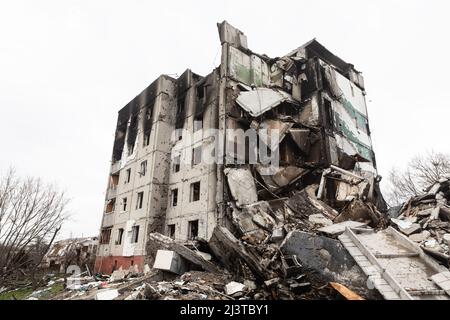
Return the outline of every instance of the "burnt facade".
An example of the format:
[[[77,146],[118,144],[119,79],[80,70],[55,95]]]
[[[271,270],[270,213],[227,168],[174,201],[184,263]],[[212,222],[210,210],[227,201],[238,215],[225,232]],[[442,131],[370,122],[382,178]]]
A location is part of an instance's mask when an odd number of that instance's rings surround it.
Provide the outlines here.
[[[281,58],[272,58],[252,52],[248,47],[245,34],[223,21],[218,27],[222,50],[221,65],[207,76],[200,76],[188,69],[177,79],[162,75],[119,111],[96,265],[96,271],[109,272],[120,267],[126,268],[136,263],[140,269],[155,250],[147,236],[153,232],[163,233],[177,240],[210,239],[216,224],[234,229],[234,221],[251,212],[250,207],[263,202],[274,209],[282,199],[312,184],[319,186],[314,192],[319,203],[343,209],[353,199],[365,199],[382,209],[386,206],[379,192],[375,156],[372,146],[365,97],[363,76],[350,64],[337,57],[315,40],[309,42]],[[274,168],[260,160],[258,150],[267,145],[271,154],[279,153],[279,165]],[[254,144],[235,137],[235,131],[255,131]],[[266,133],[278,131],[277,141],[269,141]],[[253,151],[257,162],[251,161]]]

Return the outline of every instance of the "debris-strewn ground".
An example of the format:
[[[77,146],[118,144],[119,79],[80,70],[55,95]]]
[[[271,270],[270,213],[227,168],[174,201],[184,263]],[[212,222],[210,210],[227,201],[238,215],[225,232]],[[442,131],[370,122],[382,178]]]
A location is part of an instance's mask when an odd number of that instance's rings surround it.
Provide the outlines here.
[[[33,291],[30,285],[24,284],[14,290],[0,289],[0,299],[74,299],[89,300],[93,299],[128,300],[249,300],[276,299],[350,299],[354,300],[380,298],[374,290],[368,290],[356,268],[355,263],[336,237],[348,227],[376,232],[390,225],[395,227],[438,263],[448,267],[449,259],[450,215],[450,178],[441,180],[429,188],[424,195],[412,198],[402,206],[389,212],[390,219],[362,201],[356,199],[343,208],[334,217],[328,217],[330,210],[335,210],[318,201],[313,192],[300,192],[273,205],[263,202],[245,208],[252,213],[233,217],[234,226],[241,231],[232,232],[227,228],[217,226],[208,244],[204,241],[176,241],[160,234],[152,234],[151,238],[160,249],[155,258],[154,269],[146,264],[142,271],[135,265],[126,270],[119,269],[108,275],[77,276],[47,275],[45,285]],[[174,266],[173,261],[183,262]],[[293,250],[298,254],[289,254]]]
[[[424,251],[449,268],[450,254],[449,256],[450,234],[450,177],[441,179],[427,189],[423,195],[412,198],[396,210],[391,210],[393,216],[391,220],[396,227],[411,240],[419,244]]]

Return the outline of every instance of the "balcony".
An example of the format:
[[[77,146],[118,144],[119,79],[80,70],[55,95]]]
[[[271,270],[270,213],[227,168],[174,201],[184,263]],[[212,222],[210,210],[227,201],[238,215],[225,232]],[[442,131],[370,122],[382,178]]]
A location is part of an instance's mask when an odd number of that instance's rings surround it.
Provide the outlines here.
[[[111,166],[110,173],[113,174],[117,173],[121,168],[121,161],[119,160],[111,164]]]
[[[117,194],[117,186],[115,185],[116,186],[112,186],[107,190],[106,194],[107,200],[109,200],[115,198]]]
[[[114,216],[113,212],[109,213],[105,213],[103,217],[102,226],[102,227],[106,227],[113,226],[114,222]]]

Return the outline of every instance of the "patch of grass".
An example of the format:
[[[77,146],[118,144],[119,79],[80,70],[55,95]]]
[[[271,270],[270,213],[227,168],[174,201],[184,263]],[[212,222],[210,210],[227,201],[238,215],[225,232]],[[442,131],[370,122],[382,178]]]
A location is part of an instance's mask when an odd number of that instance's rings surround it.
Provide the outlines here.
[[[27,288],[22,288],[15,290],[1,293],[0,296],[0,300],[14,300],[14,298],[18,300],[22,300],[27,298],[33,291],[32,287],[25,287]]]
[[[55,283],[50,289],[50,290],[44,292],[39,298],[39,300],[47,300],[52,297],[64,291],[64,284],[60,282],[61,283]]]

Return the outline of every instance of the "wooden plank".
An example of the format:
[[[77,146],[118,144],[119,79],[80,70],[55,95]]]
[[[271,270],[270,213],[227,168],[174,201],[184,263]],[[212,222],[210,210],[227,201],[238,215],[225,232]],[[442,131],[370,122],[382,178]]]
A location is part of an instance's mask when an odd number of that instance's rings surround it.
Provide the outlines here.
[[[343,285],[335,282],[330,282],[329,284],[345,298],[348,300],[366,300],[364,299],[356,293]]]

